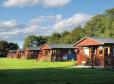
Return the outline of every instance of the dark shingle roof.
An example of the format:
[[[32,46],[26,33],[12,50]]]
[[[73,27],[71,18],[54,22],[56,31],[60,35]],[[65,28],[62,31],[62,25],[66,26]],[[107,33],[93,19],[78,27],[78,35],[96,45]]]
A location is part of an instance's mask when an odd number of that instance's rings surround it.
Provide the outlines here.
[[[74,44],[48,44],[50,48],[74,48],[73,45]]]
[[[30,47],[27,49],[32,50],[40,50],[40,48],[39,47],[35,48],[37,47]]]
[[[24,49],[17,49],[20,51],[24,51]]]
[[[104,44],[107,43],[112,43],[110,44],[114,43],[114,39],[108,38],[95,37],[88,37],[95,40],[99,42]]]
[[[16,52],[16,50],[9,50],[9,52]]]

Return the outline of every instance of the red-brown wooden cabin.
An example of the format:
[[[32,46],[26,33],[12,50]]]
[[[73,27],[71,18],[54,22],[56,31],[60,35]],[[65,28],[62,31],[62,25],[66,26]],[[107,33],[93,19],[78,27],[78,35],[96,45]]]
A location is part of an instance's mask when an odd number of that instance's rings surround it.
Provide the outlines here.
[[[76,43],[75,44],[74,46],[77,48],[78,48],[77,53],[77,65],[81,65],[92,66],[100,66],[105,67],[110,66],[114,66],[114,40],[112,39],[102,38],[90,37],[86,37],[82,39]]]
[[[37,59],[38,55],[40,51],[40,48],[39,47],[35,48],[33,47],[29,47],[31,48],[27,48],[26,47],[25,52],[24,58],[29,59]]]
[[[24,49],[17,49],[17,53],[15,58],[22,58],[24,55],[25,54]]]
[[[8,54],[7,55],[8,58],[13,58],[17,55],[17,51],[15,50],[9,50]]]
[[[8,54],[7,55],[8,58],[21,58],[24,54],[24,50],[22,49],[18,49],[16,50],[9,50]]]
[[[69,60],[74,59],[76,58],[74,50],[76,49],[73,47],[73,44],[45,44],[43,45],[42,45],[40,49],[41,49],[41,53],[40,51],[38,58],[40,60],[53,61],[65,61]]]

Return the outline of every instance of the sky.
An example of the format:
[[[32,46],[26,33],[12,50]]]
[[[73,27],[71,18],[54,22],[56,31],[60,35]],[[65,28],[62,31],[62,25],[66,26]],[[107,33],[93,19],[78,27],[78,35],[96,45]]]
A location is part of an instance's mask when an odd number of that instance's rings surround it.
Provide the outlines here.
[[[82,25],[82,26],[86,24],[94,15],[103,13],[105,10],[109,9],[114,8],[114,0],[0,0],[0,40],[5,40],[9,42],[15,42],[19,44],[20,48],[22,48],[24,40],[25,37],[32,34],[33,35],[50,35],[54,32],[58,32],[60,33],[64,31],[70,31],[77,26]]]

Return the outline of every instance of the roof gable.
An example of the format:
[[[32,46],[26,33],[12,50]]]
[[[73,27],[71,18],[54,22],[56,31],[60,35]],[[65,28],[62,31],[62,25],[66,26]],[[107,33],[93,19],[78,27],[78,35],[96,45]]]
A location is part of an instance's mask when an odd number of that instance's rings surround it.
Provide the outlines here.
[[[45,44],[40,47],[41,51],[43,49],[51,49],[51,47],[47,44]]]
[[[114,40],[112,39],[107,38],[103,38],[91,37],[86,37],[82,39],[81,40],[74,44],[74,46],[86,46],[97,45],[110,44],[114,44]]]
[[[98,45],[102,45],[102,43],[94,39],[87,37],[86,37],[82,39],[73,45],[78,47],[81,46],[87,46]]]

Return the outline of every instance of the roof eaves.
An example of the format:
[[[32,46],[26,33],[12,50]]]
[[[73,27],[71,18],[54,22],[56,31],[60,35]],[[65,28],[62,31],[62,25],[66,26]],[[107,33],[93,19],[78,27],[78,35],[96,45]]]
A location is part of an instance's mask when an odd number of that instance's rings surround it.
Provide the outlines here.
[[[72,45],[74,46],[82,41],[87,38],[89,37],[85,37],[81,39],[74,44]]]

